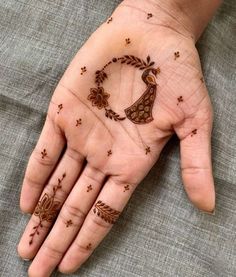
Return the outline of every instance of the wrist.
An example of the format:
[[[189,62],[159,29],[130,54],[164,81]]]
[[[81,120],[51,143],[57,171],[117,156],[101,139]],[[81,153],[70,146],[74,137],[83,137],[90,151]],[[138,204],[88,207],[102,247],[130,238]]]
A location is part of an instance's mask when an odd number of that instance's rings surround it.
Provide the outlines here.
[[[121,5],[127,5],[140,10],[150,13],[156,14],[156,25],[165,25],[186,36],[193,38],[195,42],[196,42],[213,16],[219,6],[222,2],[222,0],[157,0],[124,0]]]

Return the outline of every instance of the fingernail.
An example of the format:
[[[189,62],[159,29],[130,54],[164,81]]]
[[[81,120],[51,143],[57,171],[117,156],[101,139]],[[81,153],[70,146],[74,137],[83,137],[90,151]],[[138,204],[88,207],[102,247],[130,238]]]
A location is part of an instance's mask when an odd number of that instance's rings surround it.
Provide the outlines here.
[[[32,259],[22,259],[25,261],[30,261]]]
[[[202,210],[199,209],[200,212],[212,215],[215,215],[215,209],[211,212],[206,211]]]

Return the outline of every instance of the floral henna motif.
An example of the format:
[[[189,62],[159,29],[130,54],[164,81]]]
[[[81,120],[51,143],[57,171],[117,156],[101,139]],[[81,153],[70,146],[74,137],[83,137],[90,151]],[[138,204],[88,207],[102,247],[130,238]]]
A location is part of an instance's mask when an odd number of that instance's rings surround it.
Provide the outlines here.
[[[183,102],[184,100],[183,101],[183,96],[181,96],[177,98],[178,103],[176,104],[179,105],[179,103]]]
[[[151,152],[151,150],[149,146],[147,146],[145,150],[146,152],[145,151],[146,155]]]
[[[147,56],[146,61],[132,55],[126,55],[117,58],[115,57],[105,65],[102,69],[95,72],[95,84],[98,86],[95,88],[91,88],[88,96],[88,100],[91,101],[92,105],[97,107],[99,109],[105,109],[105,116],[110,119],[116,121],[120,121],[125,119],[126,117],[134,123],[137,124],[143,124],[148,123],[153,120],[152,114],[152,110],[156,95],[156,89],[157,85],[156,80],[157,74],[161,73],[160,72],[160,68],[153,68],[154,62],[150,60],[150,56]],[[130,66],[132,66],[140,70],[144,70],[142,74],[142,78],[143,82],[148,86],[142,96],[133,104],[129,107],[124,110],[127,117],[121,116],[114,111],[110,108],[108,100],[110,96],[104,89],[102,85],[107,78],[108,80],[108,76],[105,70],[110,64],[119,62]]]
[[[60,178],[58,178],[58,183],[57,185],[53,187],[53,193],[51,197],[49,194],[45,193],[42,198],[38,203],[35,209],[34,214],[35,216],[39,217],[39,221],[38,225],[34,226],[33,229],[34,230],[30,235],[31,238],[29,242],[30,246],[33,242],[34,237],[36,234],[39,235],[39,229],[43,227],[43,223],[44,221],[51,222],[53,221],[57,213],[58,209],[60,205],[60,202],[54,200],[57,190],[61,188],[61,183],[62,181],[66,176],[65,172],[60,180]]]
[[[95,214],[105,221],[106,222],[112,224],[116,223],[115,222],[118,218],[120,214],[120,212],[111,208],[111,207],[107,205],[100,200],[95,204],[95,206],[93,210],[94,214]]]
[[[126,44],[127,45],[131,43],[131,42],[130,38],[126,38],[125,40]]]
[[[112,154],[112,150],[108,150],[110,151],[107,151],[107,156],[113,155]]]
[[[130,189],[129,185],[125,185],[124,188],[123,192],[124,192]]]
[[[152,13],[148,13],[147,15],[147,19],[149,19],[154,16],[153,15]]]

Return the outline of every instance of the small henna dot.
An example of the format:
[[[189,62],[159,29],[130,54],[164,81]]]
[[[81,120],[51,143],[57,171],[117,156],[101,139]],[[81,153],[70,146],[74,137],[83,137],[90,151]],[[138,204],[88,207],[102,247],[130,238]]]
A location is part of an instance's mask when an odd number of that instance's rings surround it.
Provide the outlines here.
[[[91,250],[92,246],[92,244],[90,242],[86,247],[87,250]]]
[[[149,19],[154,16],[153,15],[152,13],[148,13],[147,15],[147,19]]]
[[[117,58],[113,58],[112,60],[114,63],[117,62]]]
[[[124,188],[123,192],[124,192],[130,189],[129,185],[125,185]]]
[[[145,150],[145,153],[146,155],[151,152],[151,150],[149,146],[147,146]]]
[[[126,44],[127,45],[131,43],[131,42],[130,38],[126,38],[125,40]]]
[[[59,114],[62,109],[63,109],[63,105],[61,103],[60,105],[59,103],[58,108],[57,114]]]
[[[159,74],[161,73],[161,69],[159,68],[160,67],[156,68],[156,73]]]
[[[82,67],[81,68],[81,73],[80,74],[82,75],[87,72],[87,70],[86,66]]]
[[[110,24],[108,23],[112,22],[113,18],[111,17],[107,20],[107,24]]]
[[[46,149],[42,149],[44,150],[41,152],[42,157],[41,155],[42,160],[43,159],[45,159],[43,158],[47,156],[47,154]]]
[[[72,220],[68,220],[66,223],[66,227],[68,228],[69,226],[73,225],[73,224]]]
[[[110,150],[108,151],[107,152],[107,156],[108,156],[112,155],[112,151]]]
[[[76,120],[76,127],[82,124],[82,119],[80,118]]]
[[[87,188],[87,192],[91,191],[93,189],[92,186],[93,185],[88,185]]]
[[[177,105],[179,105],[179,103],[183,102],[183,96],[181,96],[177,98],[178,101]]]
[[[174,60],[175,60],[180,57],[180,55],[179,51],[175,52],[174,53]]]
[[[191,133],[191,137],[197,134],[197,129],[194,129]]]

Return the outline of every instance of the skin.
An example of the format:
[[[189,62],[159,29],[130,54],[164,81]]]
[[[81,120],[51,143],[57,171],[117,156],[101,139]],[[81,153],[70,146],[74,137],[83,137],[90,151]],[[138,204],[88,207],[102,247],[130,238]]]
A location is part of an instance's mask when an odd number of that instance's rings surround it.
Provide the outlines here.
[[[203,75],[197,51],[195,47],[195,34],[158,7],[153,8],[151,0],[145,7],[133,6],[133,1],[124,1],[115,11],[109,24],[105,22],[87,41],[74,58],[57,86],[50,103],[45,124],[38,142],[30,158],[23,183],[20,205],[23,212],[32,213],[40,198],[46,193],[52,196],[53,188],[65,172],[66,176],[61,183],[62,188],[57,191],[55,200],[61,203],[58,217],[55,223],[45,221],[39,235],[34,238],[33,244],[29,245],[29,236],[34,226],[38,224],[39,218],[33,214],[18,244],[18,254],[25,259],[33,259],[29,269],[29,277],[49,276],[57,266],[59,271],[65,273],[74,272],[85,262],[113,226],[93,213],[94,204],[100,200],[116,210],[121,212],[137,186],[157,161],[163,147],[175,132],[180,139],[181,169],[184,188],[190,200],[198,209],[211,213],[215,206],[215,195],[211,161],[211,152],[212,108],[205,84],[201,79]],[[111,58],[126,55],[134,55],[145,60],[149,54],[156,67],[160,67],[161,72],[156,76],[157,93],[152,112],[154,120],[148,124],[136,125],[127,119],[116,122],[105,117],[104,111],[92,106],[87,99],[90,89],[96,87],[94,81],[95,71],[101,69]],[[133,67],[116,63],[110,66],[106,71],[110,77],[104,82],[104,90],[110,94],[109,104],[116,112],[125,117],[124,110],[136,101],[147,88],[141,78],[141,71]],[[145,154],[145,146],[149,146],[152,152]],[[150,10],[154,16],[147,20],[147,14]],[[81,76],[81,69],[85,65],[87,70]],[[43,148],[48,154],[42,159]],[[125,38],[130,38],[130,45],[125,43]],[[174,52],[179,51],[179,57],[175,58]],[[58,105],[64,105],[58,114]],[[181,103],[177,102],[180,96],[184,99]],[[81,117],[81,124],[75,124]],[[191,133],[197,128],[197,134]],[[108,150],[112,150],[112,154],[108,155]],[[88,190],[89,184],[93,188]],[[74,224],[67,224],[71,220]]]

